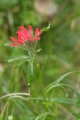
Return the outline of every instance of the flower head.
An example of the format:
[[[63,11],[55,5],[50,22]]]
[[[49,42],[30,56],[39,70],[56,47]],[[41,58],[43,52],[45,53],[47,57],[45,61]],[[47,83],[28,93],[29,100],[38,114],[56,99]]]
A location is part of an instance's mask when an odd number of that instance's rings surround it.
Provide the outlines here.
[[[28,28],[30,30],[28,30],[23,26],[19,26],[19,30],[16,32],[17,36],[17,39],[11,36],[10,39],[12,40],[11,44],[12,46],[16,46],[23,45],[28,42],[28,41],[33,42],[37,40],[40,40],[40,36],[39,38],[40,34],[42,34],[42,30],[39,30],[37,27],[34,35],[33,34],[33,30],[31,25],[29,25]]]

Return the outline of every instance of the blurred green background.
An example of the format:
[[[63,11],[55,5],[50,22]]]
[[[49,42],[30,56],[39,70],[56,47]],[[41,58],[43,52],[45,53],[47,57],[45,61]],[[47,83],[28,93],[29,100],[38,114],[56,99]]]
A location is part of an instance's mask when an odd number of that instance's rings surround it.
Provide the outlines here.
[[[42,49],[38,56],[41,67],[45,85],[55,80],[61,75],[67,72],[72,71],[80,71],[80,1],[78,0],[26,0],[0,0],[0,96],[1,96],[8,93],[17,92],[23,92],[27,91],[26,84],[27,86],[27,72],[26,65],[24,64],[18,69],[14,69],[14,65],[11,66],[7,61],[8,59],[13,58],[20,55],[26,54],[26,53],[18,48],[11,48],[10,46],[4,45],[10,42],[10,36],[15,36],[15,33],[20,25],[24,25],[26,28],[28,25],[32,25],[34,29],[38,26],[41,29],[48,26],[49,23],[51,27],[49,30],[41,35],[41,39],[38,43],[38,44],[37,48],[41,48]],[[7,112],[6,112],[5,107],[7,104],[7,100],[2,100],[4,101],[0,101],[0,112],[5,114],[4,120],[7,120],[6,116],[11,114],[14,116],[15,120],[34,120],[34,118],[27,118],[27,114],[34,116],[35,113],[33,109],[32,111],[32,106],[28,105],[28,103],[18,100],[10,101]],[[60,116],[62,116],[59,120],[63,118],[63,119],[68,120],[79,120],[80,118],[78,115],[80,112],[77,108],[73,108],[73,106],[68,111],[68,106],[64,106],[63,112],[65,108],[66,109],[64,113],[60,113]],[[68,83],[79,92],[80,92],[80,74],[71,74],[66,80],[67,84]],[[75,117],[69,118],[70,114]],[[74,95],[69,91],[70,92],[70,96]],[[66,119],[64,114],[68,114],[67,115]],[[24,108],[26,104],[27,108]]]

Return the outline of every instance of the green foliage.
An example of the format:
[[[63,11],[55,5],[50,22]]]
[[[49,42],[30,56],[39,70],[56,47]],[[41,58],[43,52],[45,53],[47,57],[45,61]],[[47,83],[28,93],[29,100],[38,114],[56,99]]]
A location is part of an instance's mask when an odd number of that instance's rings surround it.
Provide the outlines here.
[[[79,0],[54,0],[58,5],[58,13],[54,16],[44,16],[37,12],[34,8],[34,0],[0,0],[0,120],[8,120],[9,116],[13,116],[13,120],[71,120],[79,120],[80,118],[80,81],[80,24],[80,4]],[[40,42],[39,40],[37,46],[35,53],[38,57],[38,60],[33,57],[33,54],[29,52],[19,48],[13,48],[9,46],[10,36],[14,35],[18,28],[18,26],[23,25],[26,27],[30,24],[33,25],[33,30],[37,27],[41,28],[43,32]],[[30,96],[26,96],[29,92]],[[38,61],[41,65],[39,67]],[[21,93],[19,94],[12,94],[14,93]],[[71,72],[75,70],[77,72]],[[22,93],[26,94],[24,96]]]

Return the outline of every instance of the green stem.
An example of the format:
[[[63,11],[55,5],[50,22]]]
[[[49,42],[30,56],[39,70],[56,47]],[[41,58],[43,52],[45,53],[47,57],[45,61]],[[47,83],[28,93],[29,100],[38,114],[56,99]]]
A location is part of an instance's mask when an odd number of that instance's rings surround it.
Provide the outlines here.
[[[54,109],[55,113],[55,120],[58,120],[58,102],[56,100],[55,105],[55,111]]]
[[[42,76],[42,72],[40,68],[40,63],[39,65],[38,59],[36,55],[36,53],[31,47],[28,54],[31,55],[32,58],[33,56],[34,62],[33,64],[37,67],[36,68],[39,73],[39,75],[38,80],[40,80],[41,88],[40,86],[41,90],[42,96],[44,100],[44,104],[46,108],[47,112],[49,109],[46,103],[47,102],[44,89],[44,84]],[[40,82],[38,82],[38,83],[39,83]]]
[[[34,53],[35,55],[36,64],[38,68],[39,74],[39,79],[41,84],[41,88],[42,96],[44,100],[47,112],[49,109],[46,103],[47,102],[44,89],[44,84],[42,76],[42,72],[40,68],[40,65],[37,58],[36,53]]]

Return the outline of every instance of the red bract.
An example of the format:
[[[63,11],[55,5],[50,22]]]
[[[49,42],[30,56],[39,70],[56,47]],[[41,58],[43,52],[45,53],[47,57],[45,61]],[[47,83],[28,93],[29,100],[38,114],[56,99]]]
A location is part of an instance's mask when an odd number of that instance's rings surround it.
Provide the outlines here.
[[[33,42],[37,40],[41,40],[40,39],[39,35],[42,34],[42,30],[39,30],[37,27],[34,35],[33,37],[33,30],[31,25],[29,25],[28,28],[30,30],[28,30],[23,26],[19,26],[19,30],[16,32],[17,36],[17,39],[13,37],[10,37],[11,41],[12,40],[11,44],[12,46],[16,46],[23,45],[29,41]]]

